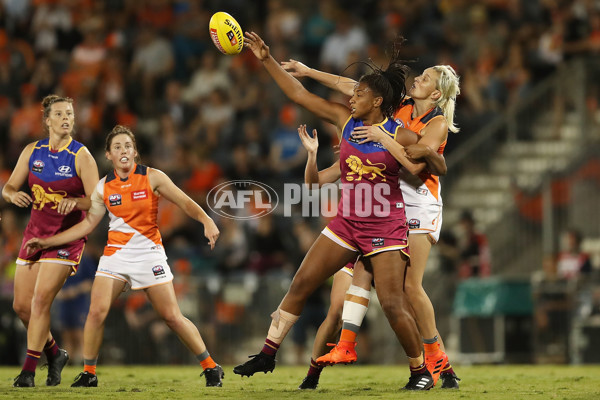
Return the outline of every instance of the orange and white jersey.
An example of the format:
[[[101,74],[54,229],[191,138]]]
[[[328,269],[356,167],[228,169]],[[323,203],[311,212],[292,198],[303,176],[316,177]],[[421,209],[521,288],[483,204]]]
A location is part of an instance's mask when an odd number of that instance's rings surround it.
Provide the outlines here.
[[[442,205],[441,190],[441,185],[438,177],[425,170],[416,176],[411,174],[403,168],[401,171],[399,183],[406,204],[435,204]],[[436,118],[444,118],[443,111],[437,107],[430,109],[422,115],[414,119],[412,115],[415,101],[409,98],[403,101],[402,105],[396,112],[394,116],[395,120],[401,126],[414,132],[421,136],[421,132],[430,122]],[[444,141],[436,151],[442,155],[447,141]]]
[[[104,256],[110,256],[115,255],[119,258],[135,261],[146,260],[152,260],[166,256],[162,243],[162,238],[159,231],[157,222],[158,206],[158,197],[152,190],[148,177],[148,166],[136,165],[127,179],[122,179],[113,171],[100,180],[92,197],[92,201],[97,204],[101,201],[108,212],[110,217],[108,239],[104,252]],[[95,210],[99,208],[91,206]]]

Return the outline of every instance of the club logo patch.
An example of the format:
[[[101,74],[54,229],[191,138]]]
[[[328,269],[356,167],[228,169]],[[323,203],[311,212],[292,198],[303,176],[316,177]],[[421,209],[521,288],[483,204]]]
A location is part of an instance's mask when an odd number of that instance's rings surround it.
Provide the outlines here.
[[[32,171],[36,173],[42,173],[43,169],[45,165],[43,161],[39,160],[35,160],[33,163],[32,167]]]
[[[372,247],[380,247],[384,246],[384,238],[373,238],[372,241]]]
[[[135,191],[131,193],[131,197],[133,201],[143,200],[144,199],[148,198],[147,190],[142,190],[140,191]]]
[[[163,266],[159,265],[152,267],[152,271],[155,277],[156,276],[164,275],[165,273]]]
[[[70,252],[66,250],[62,249],[57,251],[57,256],[60,259],[68,259],[70,255]]]
[[[112,194],[108,196],[110,206],[117,206],[122,204],[122,198],[120,194]]]
[[[409,229],[416,229],[420,228],[420,220],[418,219],[410,219],[408,222]]]

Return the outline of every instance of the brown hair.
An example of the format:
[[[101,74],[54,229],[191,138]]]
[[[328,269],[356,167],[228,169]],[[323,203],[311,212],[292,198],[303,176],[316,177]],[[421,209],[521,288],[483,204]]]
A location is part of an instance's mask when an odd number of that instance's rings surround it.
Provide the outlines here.
[[[66,102],[72,104],[73,104],[73,99],[68,97],[64,97],[53,94],[45,97],[42,101],[43,123],[44,129],[48,132],[48,128],[45,122],[46,118],[48,118],[51,110],[51,106],[56,103],[62,102]]]
[[[112,141],[117,135],[124,134],[130,137],[133,143],[135,149],[138,153],[134,160],[136,163],[140,163],[141,159],[138,152],[137,149],[137,145],[135,137],[132,131],[128,127],[121,125],[116,125],[106,137],[105,150],[110,153],[110,148]]]

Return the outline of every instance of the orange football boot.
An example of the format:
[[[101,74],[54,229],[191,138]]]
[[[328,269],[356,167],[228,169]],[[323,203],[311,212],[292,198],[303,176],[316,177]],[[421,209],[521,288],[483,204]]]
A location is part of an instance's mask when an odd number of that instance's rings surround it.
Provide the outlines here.
[[[443,368],[448,362],[448,357],[445,352],[439,350],[434,353],[425,353],[425,362],[427,370],[429,371],[433,379],[433,385],[435,386],[439,378]],[[438,346],[439,349],[439,343]]]
[[[318,358],[315,362],[320,366],[325,366],[339,364],[351,364],[357,361],[357,354],[355,348],[357,343],[348,341],[340,341],[337,345],[335,344],[328,343],[328,346],[334,346],[332,350],[328,353]]]

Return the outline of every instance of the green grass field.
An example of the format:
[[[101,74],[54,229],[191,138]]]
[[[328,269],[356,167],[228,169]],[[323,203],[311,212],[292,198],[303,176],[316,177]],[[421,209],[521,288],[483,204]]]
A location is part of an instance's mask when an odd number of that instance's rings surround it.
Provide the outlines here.
[[[113,399],[118,398],[139,399],[195,399],[202,397],[209,399],[342,399],[349,396],[355,399],[391,399],[412,398],[459,399],[541,399],[600,399],[600,366],[511,366],[482,366],[458,367],[457,371],[462,380],[460,389],[451,391],[435,388],[427,392],[404,392],[399,390],[407,381],[407,368],[399,366],[340,366],[327,368],[322,375],[319,389],[315,391],[302,391],[296,390],[306,371],[306,367],[278,367],[273,374],[257,374],[250,378],[242,378],[233,374],[231,365],[225,368],[224,388],[204,388],[204,378],[199,378],[200,367],[162,366],[158,367],[136,366],[98,366],[99,388],[70,388],[70,383],[79,372],[80,368],[68,367],[63,372],[63,383],[56,387],[44,387],[46,370],[38,371],[35,388],[12,388],[13,378],[20,372],[18,367],[0,367],[0,398],[15,399]]]

